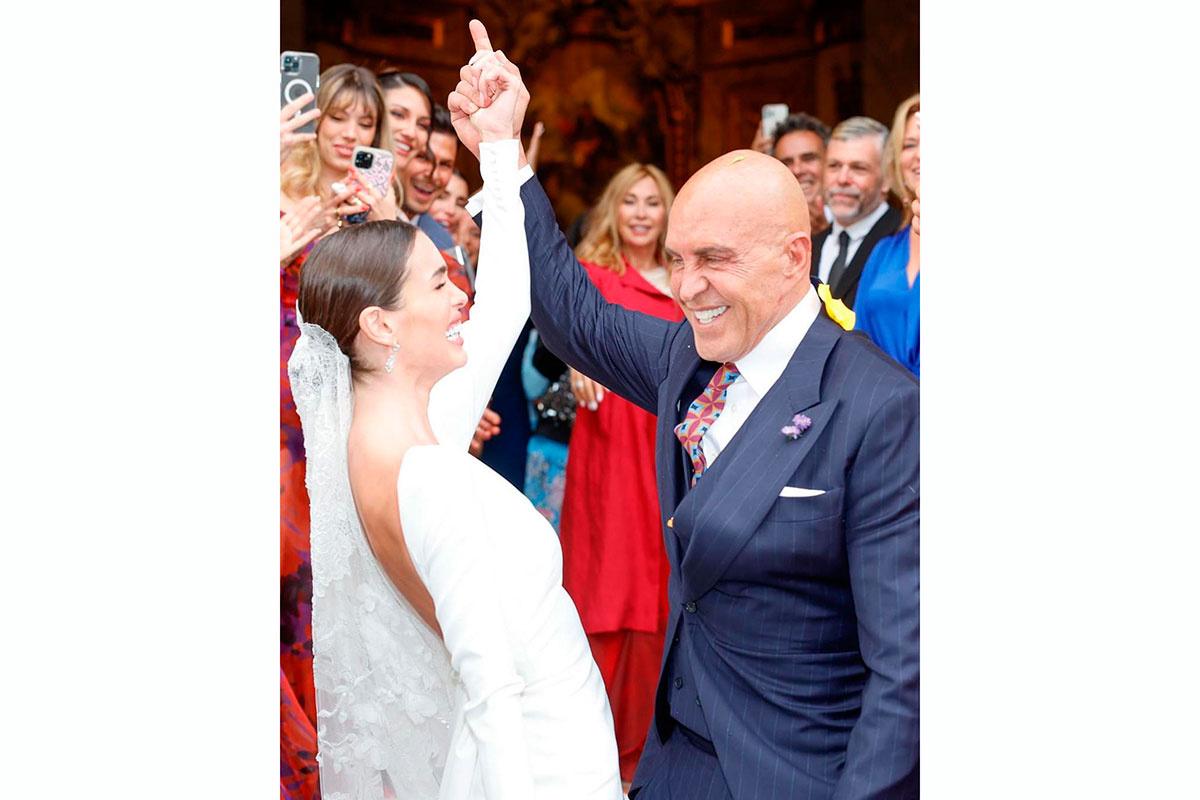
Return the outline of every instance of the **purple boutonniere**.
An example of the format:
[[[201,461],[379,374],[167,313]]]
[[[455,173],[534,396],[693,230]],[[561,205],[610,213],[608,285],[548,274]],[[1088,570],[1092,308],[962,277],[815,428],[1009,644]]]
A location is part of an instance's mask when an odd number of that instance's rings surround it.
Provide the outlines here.
[[[798,413],[794,415],[790,425],[785,426],[781,429],[781,433],[790,440],[796,440],[800,438],[801,434],[810,428],[812,424],[812,420],[806,415]]]

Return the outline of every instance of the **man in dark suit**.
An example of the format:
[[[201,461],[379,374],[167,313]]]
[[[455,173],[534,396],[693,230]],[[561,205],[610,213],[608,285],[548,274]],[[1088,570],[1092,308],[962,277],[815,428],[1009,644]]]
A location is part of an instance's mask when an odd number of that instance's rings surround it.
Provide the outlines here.
[[[878,121],[865,117],[852,117],[839,124],[831,134],[826,153],[825,178],[825,199],[834,216],[833,226],[813,237],[813,274],[830,287],[832,294],[852,308],[856,297],[858,283],[870,252],[879,241],[897,230],[902,220],[901,213],[886,203],[887,184],[882,165],[889,130]]]
[[[670,575],[671,613],[653,723],[630,795],[637,800],[855,800],[917,797],[919,773],[919,502],[918,389],[915,380],[860,335],[846,331],[827,316],[812,280],[807,203],[795,179],[779,161],[760,153],[738,150],[705,166],[683,186],[670,213],[667,240],[673,289],[686,321],[672,323],[608,304],[593,286],[560,232],[548,199],[531,173],[521,189],[533,281],[532,317],[552,352],[658,417],[657,478]],[[467,117],[482,101],[468,67],[449,103],[461,138],[476,153],[478,137]],[[473,22],[477,48],[488,58],[487,34]]]

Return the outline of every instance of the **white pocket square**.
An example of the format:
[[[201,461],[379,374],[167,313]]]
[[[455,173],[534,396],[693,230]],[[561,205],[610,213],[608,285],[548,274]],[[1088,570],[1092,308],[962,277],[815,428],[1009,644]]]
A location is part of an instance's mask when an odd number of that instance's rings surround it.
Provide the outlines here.
[[[796,487],[788,486],[784,486],[780,493],[779,497],[812,497],[819,496],[825,493],[825,490]]]

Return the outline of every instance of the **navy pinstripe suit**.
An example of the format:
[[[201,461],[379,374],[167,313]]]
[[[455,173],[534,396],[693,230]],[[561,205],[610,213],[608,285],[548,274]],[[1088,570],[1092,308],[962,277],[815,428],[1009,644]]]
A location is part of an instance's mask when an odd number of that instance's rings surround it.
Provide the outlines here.
[[[918,387],[913,377],[858,334],[847,333],[820,313],[776,383],[695,488],[687,490],[689,465],[672,430],[717,366],[699,359],[688,322],[674,324],[607,304],[590,283],[559,230],[548,201],[535,177],[522,187],[533,282],[532,318],[549,348],[570,364],[659,417],[656,474],[670,568],[669,596],[673,606],[653,722],[632,791],[641,800],[672,798],[798,799],[906,798],[918,795],[919,590],[918,563],[919,492]],[[810,417],[813,425],[796,441],[779,432],[799,411]],[[784,486],[826,490],[817,497],[780,497]]]

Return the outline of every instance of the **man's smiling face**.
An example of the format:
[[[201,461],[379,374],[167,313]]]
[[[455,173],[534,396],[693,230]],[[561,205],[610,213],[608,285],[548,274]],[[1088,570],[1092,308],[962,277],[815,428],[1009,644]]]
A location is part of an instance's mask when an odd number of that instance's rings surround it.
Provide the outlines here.
[[[723,156],[697,173],[682,189],[670,213],[666,242],[672,289],[692,327],[698,353],[706,360],[718,362],[735,361],[753,349],[807,291],[809,255],[808,218],[806,201],[794,177],[779,161],[761,154],[745,155],[740,152]]]

